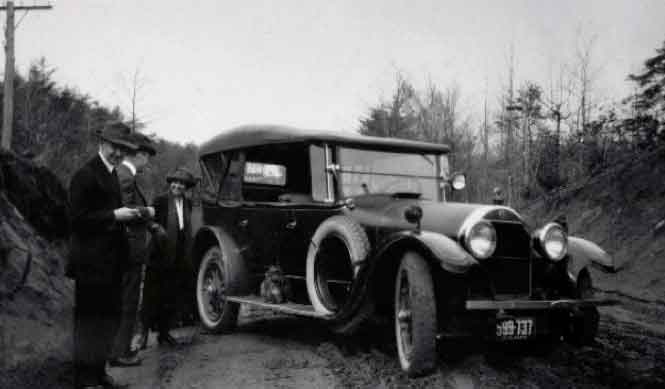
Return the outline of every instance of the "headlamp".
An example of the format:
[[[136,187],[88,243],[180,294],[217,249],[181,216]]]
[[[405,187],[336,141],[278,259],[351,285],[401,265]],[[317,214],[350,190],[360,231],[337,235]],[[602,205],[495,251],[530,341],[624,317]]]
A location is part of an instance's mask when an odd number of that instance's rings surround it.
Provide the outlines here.
[[[468,229],[464,240],[466,248],[470,251],[473,256],[479,259],[485,259],[491,256],[494,252],[496,248],[496,231],[492,225],[492,224],[484,220],[480,220],[474,224]]]
[[[552,261],[558,261],[564,258],[567,253],[568,242],[567,233],[563,227],[557,223],[552,222],[545,225],[537,234],[537,243],[542,254],[543,254]]]

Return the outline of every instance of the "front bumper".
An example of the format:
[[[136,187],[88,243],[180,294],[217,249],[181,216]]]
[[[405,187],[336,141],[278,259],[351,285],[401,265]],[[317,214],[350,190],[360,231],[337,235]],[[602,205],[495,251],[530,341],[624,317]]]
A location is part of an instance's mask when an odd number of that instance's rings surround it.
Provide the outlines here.
[[[580,308],[592,306],[609,306],[619,304],[618,300],[603,298],[593,298],[589,299],[570,299],[548,300],[467,300],[465,306],[467,310],[479,311],[486,310],[540,310],[569,309]]]

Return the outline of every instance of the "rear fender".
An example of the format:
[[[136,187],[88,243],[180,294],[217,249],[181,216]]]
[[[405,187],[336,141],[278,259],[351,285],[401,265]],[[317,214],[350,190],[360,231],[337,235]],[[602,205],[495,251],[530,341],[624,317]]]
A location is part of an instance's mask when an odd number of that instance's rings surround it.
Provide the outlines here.
[[[612,273],[616,272],[616,267],[613,258],[606,252],[596,244],[590,241],[581,238],[570,236],[568,239],[568,253],[569,257],[568,266],[568,272],[571,278],[576,282],[581,271],[589,265],[596,267],[605,272]]]
[[[225,250],[231,250],[233,255],[242,255],[238,246],[228,233],[219,227],[206,225],[201,227],[197,232],[193,240],[191,252],[191,257],[197,271],[201,260],[206,251],[211,247],[216,245],[219,246]]]

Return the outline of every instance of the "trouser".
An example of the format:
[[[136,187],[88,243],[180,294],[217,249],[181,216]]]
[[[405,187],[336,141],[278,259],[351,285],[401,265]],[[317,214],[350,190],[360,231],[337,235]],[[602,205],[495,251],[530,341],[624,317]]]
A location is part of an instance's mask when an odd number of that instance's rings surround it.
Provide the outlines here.
[[[174,318],[179,287],[177,272],[174,268],[158,267],[149,267],[146,272],[144,292],[144,303],[142,307],[142,317],[144,330],[152,329],[158,331],[161,335],[165,335],[171,329],[171,323]]]
[[[115,337],[111,353],[111,358],[125,357],[131,355],[131,343],[136,327],[136,322],[138,311],[140,292],[142,277],[142,264],[138,263],[134,263],[123,273],[121,284],[121,310],[120,321],[117,333]]]
[[[178,313],[186,308],[193,309],[193,305],[195,289],[192,279],[191,269],[185,258],[185,234],[181,229],[177,235],[174,255],[171,263],[164,263],[168,255],[162,252],[155,252],[146,271],[144,287],[144,303],[142,307],[142,318],[144,330],[155,329],[162,335],[166,335],[177,318]]]
[[[78,384],[96,383],[101,376],[105,375],[105,365],[108,358],[114,336],[118,326],[120,306],[120,282],[105,285],[91,284],[77,280],[75,284],[74,331],[74,361],[76,373],[76,380]]]

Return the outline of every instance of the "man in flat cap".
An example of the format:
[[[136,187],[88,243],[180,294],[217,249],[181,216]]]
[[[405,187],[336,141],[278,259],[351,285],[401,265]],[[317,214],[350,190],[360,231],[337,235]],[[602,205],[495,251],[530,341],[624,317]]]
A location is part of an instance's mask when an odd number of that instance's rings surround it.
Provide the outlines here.
[[[144,323],[146,329],[157,327],[159,344],[173,346],[177,344],[176,340],[170,335],[171,322],[175,319],[177,303],[183,301],[187,304],[193,304],[189,297],[194,292],[188,290],[193,272],[186,256],[191,238],[191,216],[192,204],[190,199],[185,196],[185,192],[196,184],[193,174],[181,166],[168,174],[166,180],[169,185],[169,189],[167,193],[157,196],[154,201],[155,213],[155,221],[165,229],[167,238],[161,250],[157,250],[150,262],[146,276]]]
[[[74,341],[75,383],[77,388],[91,388],[114,387],[113,379],[106,372],[105,367],[120,317],[121,281],[126,265],[128,250],[128,243],[125,233],[126,224],[141,217],[140,210],[123,206],[116,168],[127,153],[138,149],[130,135],[130,128],[121,122],[109,123],[99,134],[99,152],[74,174],[71,180],[69,190],[72,230],[69,260],[67,266],[67,275],[75,280]]]
[[[141,217],[125,224],[129,248],[128,263],[121,280],[122,286],[121,320],[111,353],[110,365],[123,367],[140,365],[141,361],[138,356],[138,350],[132,350],[131,344],[136,325],[142,281],[143,269],[149,258],[150,252],[150,229],[153,228],[155,212],[154,208],[149,206],[137,180],[137,174],[141,173],[149,162],[150,157],[155,155],[156,151],[152,141],[148,136],[135,132],[131,137],[138,149],[129,151],[122,162],[117,168],[117,172],[122,196],[123,205],[140,211]]]

